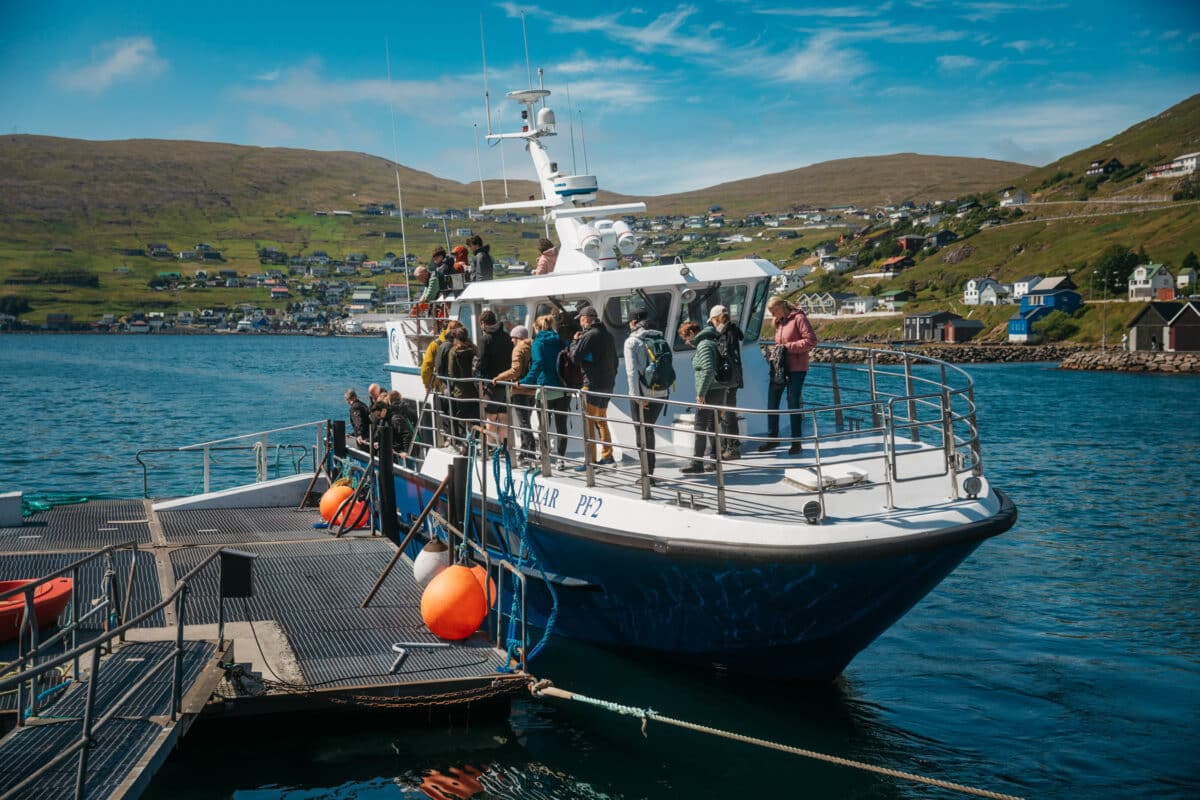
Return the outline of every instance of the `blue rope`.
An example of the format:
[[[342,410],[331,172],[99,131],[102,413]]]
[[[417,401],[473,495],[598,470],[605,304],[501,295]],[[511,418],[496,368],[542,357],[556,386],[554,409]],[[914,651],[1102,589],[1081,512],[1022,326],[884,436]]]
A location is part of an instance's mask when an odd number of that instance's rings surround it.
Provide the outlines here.
[[[551,635],[558,612],[558,600],[556,591],[537,561],[528,544],[528,525],[529,507],[534,496],[534,480],[541,471],[536,469],[526,470],[523,498],[518,501],[512,476],[511,459],[507,449],[497,449],[493,459],[493,471],[504,524],[508,531],[518,533],[520,542],[516,566],[518,571],[528,567],[536,568],[551,596],[552,606],[542,637],[534,647],[526,654],[525,661],[529,662],[542,650]],[[508,661],[512,661],[520,642],[517,637],[518,595],[519,583],[513,575],[507,642]],[[502,453],[505,464],[505,475],[502,481],[500,462]],[[499,671],[512,671],[506,666]]]

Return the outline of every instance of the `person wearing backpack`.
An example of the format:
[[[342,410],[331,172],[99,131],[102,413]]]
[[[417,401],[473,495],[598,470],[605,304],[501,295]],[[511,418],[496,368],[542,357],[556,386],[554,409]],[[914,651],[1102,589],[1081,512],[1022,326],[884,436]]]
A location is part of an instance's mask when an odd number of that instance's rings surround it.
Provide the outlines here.
[[[646,479],[653,485],[653,475],[656,463],[654,426],[665,407],[664,403],[675,380],[672,351],[662,332],[654,328],[645,309],[632,311],[629,322],[630,334],[624,344],[625,365],[628,381],[628,393],[637,399],[631,400],[630,417],[634,422],[638,448],[646,447]]]
[[[587,438],[600,449],[599,458],[594,461],[597,466],[615,465],[611,434],[607,420],[608,407],[610,399],[607,395],[613,392],[618,366],[618,359],[614,340],[612,335],[599,319],[595,309],[589,305],[579,310],[578,316],[582,331],[576,334],[570,349],[570,360],[582,369],[584,377],[584,389],[583,398],[587,423]],[[576,471],[584,471],[587,464],[582,464]]]
[[[709,311],[710,322],[717,332],[717,341],[718,353],[724,363],[728,365],[727,374],[722,382],[726,389],[725,405],[732,407],[737,406],[737,391],[743,387],[743,367],[741,357],[741,347],[745,336],[737,324],[733,322],[727,308],[722,305],[716,305]],[[741,458],[739,432],[738,415],[735,411],[719,412],[719,422],[723,437],[721,459],[726,460],[733,460]]]
[[[726,389],[717,381],[721,358],[717,346],[717,332],[711,324],[701,328],[694,320],[681,324],[678,332],[687,344],[696,348],[693,363],[697,396],[694,429],[693,461],[689,466],[680,471],[685,474],[696,474],[717,469],[715,463],[702,461],[707,448],[715,456],[717,452],[715,432],[716,412],[712,407],[725,405]]]

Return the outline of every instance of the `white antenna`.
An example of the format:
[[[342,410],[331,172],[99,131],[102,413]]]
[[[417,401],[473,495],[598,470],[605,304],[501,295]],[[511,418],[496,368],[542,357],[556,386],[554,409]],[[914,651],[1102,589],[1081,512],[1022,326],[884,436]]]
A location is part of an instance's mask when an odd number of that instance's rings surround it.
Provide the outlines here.
[[[487,127],[488,135],[492,135],[492,124],[490,112],[490,95],[488,89],[486,55],[486,48],[484,36],[483,17],[481,12],[480,17],[481,45],[484,87],[485,91],[485,105],[487,120]]]
[[[588,163],[588,159],[586,147],[586,141],[582,117],[582,109],[579,113],[580,121],[580,134],[581,142],[585,164],[584,170],[585,174],[590,174]]]
[[[391,118],[393,157],[401,227],[402,251],[404,259],[403,268],[405,279],[406,291],[409,301],[411,301],[411,288],[409,282],[409,267],[404,216],[404,210],[398,160],[398,149],[390,66],[390,49],[387,37],[385,37],[385,56],[388,84],[389,109]]]
[[[526,61],[527,65],[527,72],[529,89],[533,89],[532,80],[532,75],[527,34],[525,13],[522,11],[521,18],[522,28]]]
[[[447,217],[446,215],[442,215],[443,228],[444,234],[445,246],[448,252],[450,249],[450,244],[448,236],[448,230],[446,221]]]
[[[484,181],[480,156],[478,130],[478,124],[474,125],[475,141],[475,151],[479,176],[481,199],[481,206],[487,205],[484,194]]]
[[[509,192],[503,146],[499,146],[498,149],[500,156],[504,191],[505,200],[509,200]]]
[[[569,125],[571,143],[572,165],[572,174],[578,174],[575,148],[574,125],[574,115],[570,92],[569,83],[565,85],[568,105]]]

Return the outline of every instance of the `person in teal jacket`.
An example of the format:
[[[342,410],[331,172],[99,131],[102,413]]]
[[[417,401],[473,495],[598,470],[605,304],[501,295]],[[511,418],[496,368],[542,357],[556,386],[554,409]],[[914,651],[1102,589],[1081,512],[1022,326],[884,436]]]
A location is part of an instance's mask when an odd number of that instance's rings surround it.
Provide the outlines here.
[[[717,345],[717,332],[710,323],[702,328],[696,322],[690,321],[682,324],[679,329],[679,335],[691,346],[696,347],[693,363],[697,396],[694,430],[693,460],[689,466],[680,471],[686,474],[696,474],[715,470],[715,463],[701,461],[707,448],[715,455],[717,448],[715,433],[716,407],[726,405],[726,388],[717,381],[717,370],[720,356]]]
[[[556,449],[559,461],[558,468],[565,468],[564,460],[568,444],[567,432],[570,408],[570,396],[556,389],[561,386],[557,368],[558,356],[563,347],[562,340],[554,328],[554,316],[544,315],[535,320],[534,327],[536,332],[532,342],[530,369],[520,383],[539,386],[546,395],[547,414],[540,417],[541,430],[549,430],[550,421],[547,415],[552,419],[556,434]],[[540,410],[540,399],[535,401]]]

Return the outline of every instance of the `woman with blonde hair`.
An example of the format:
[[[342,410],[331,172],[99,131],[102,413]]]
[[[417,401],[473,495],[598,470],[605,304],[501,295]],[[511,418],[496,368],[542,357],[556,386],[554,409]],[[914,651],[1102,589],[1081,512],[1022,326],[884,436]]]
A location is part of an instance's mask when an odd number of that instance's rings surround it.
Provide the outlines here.
[[[564,459],[568,444],[567,432],[570,407],[570,396],[562,392],[557,366],[559,354],[563,348],[563,342],[555,328],[553,315],[546,314],[537,318],[534,323],[535,335],[532,341],[530,367],[521,382],[527,385],[536,385],[546,396],[547,414],[540,416],[541,430],[548,431],[552,420],[556,431],[556,447],[560,469],[565,467]]]
[[[783,297],[777,295],[768,298],[767,309],[775,323],[774,346],[769,350],[770,380],[768,391],[768,410],[778,410],[785,391],[789,410],[799,409],[802,404],[802,390],[809,364],[809,354],[817,343],[817,338],[804,312],[794,307]],[[800,442],[802,414],[789,414],[791,442],[788,455],[800,455],[802,447]],[[772,440],[779,437],[779,414],[768,415],[768,435]],[[778,441],[766,441],[758,447],[759,452],[769,451],[778,446]]]

